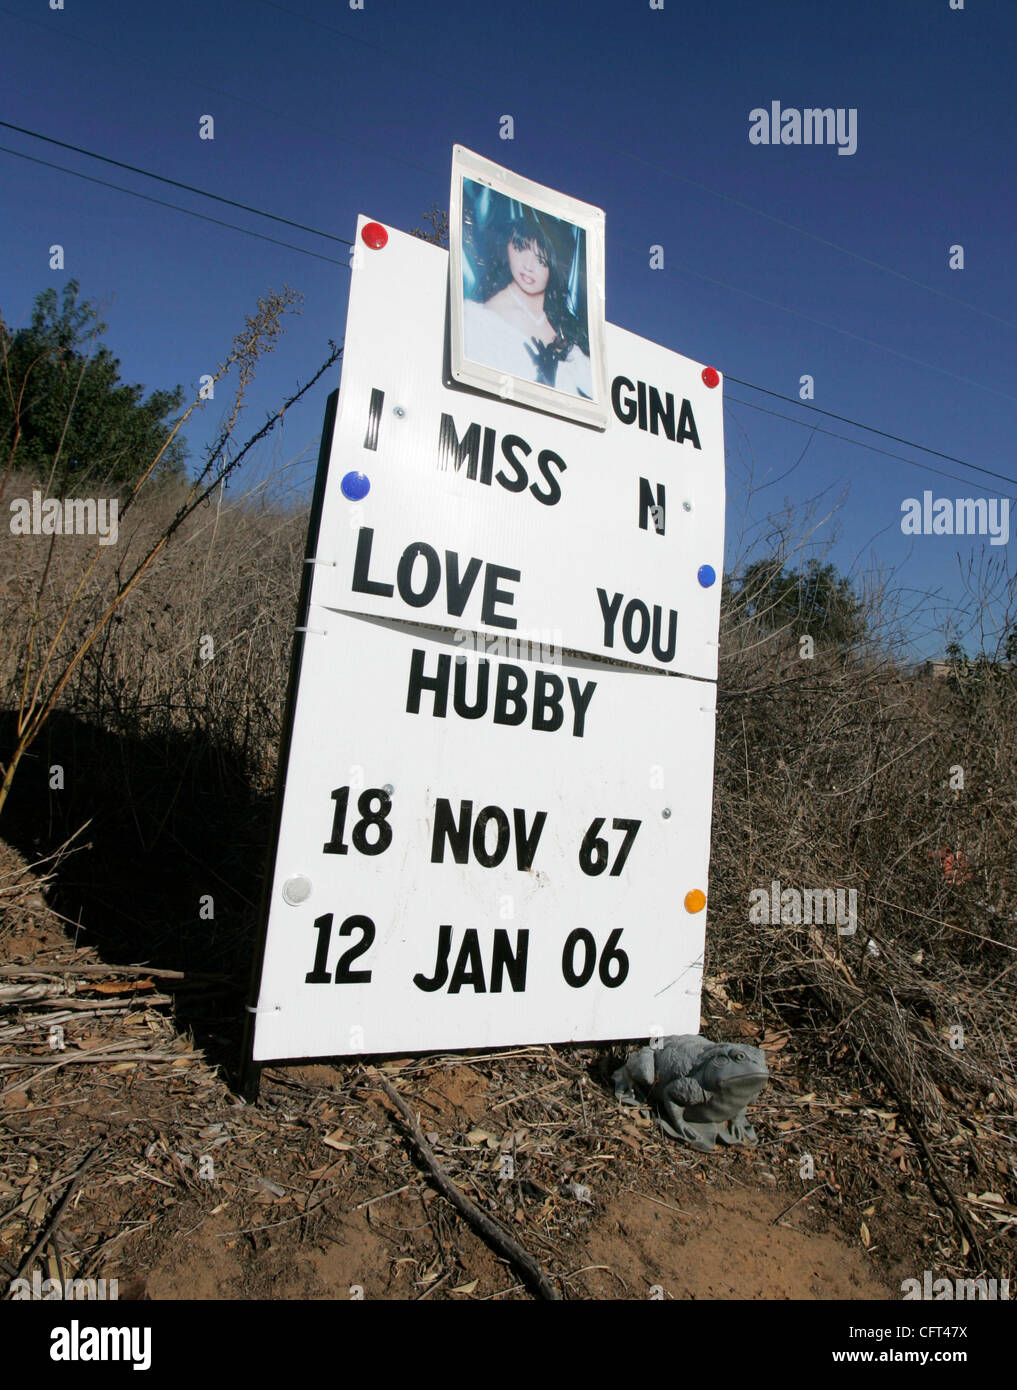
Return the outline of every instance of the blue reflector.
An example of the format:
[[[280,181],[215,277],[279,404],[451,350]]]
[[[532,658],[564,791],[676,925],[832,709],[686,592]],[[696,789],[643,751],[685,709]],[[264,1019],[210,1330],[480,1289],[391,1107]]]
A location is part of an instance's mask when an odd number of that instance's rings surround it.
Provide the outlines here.
[[[351,471],[342,478],[341,485],[342,494],[349,500],[358,501],[364,498],[370,490],[370,481],[365,474]]]

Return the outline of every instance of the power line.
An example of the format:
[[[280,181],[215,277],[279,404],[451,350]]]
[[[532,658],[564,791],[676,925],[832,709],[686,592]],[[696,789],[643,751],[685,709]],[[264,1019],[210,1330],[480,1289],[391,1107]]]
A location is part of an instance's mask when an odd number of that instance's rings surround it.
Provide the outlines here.
[[[348,240],[295,221],[277,216],[246,204],[234,201],[128,163],[114,159],[14,124],[0,120],[0,126],[101,161],[208,198],[348,246],[353,244]],[[79,172],[0,145],[0,151],[90,182],[209,222],[276,245],[337,265],[348,267],[347,263],[209,216]],[[972,470],[1017,486],[1017,480],[954,456],[860,422],[732,376],[726,375],[728,380],[830,418],[951,462]],[[873,449],[874,451],[919,467],[928,466],[888,451]],[[872,447],[831,431],[820,431],[833,437],[865,447]],[[944,470],[928,469],[959,482],[965,481]],[[765,412],[793,423],[802,423],[789,417],[771,411]],[[747,402],[737,402],[756,409],[764,409]]]
[[[1017,485],[1017,480],[954,456],[910,440],[815,406],[811,404],[759,386],[729,375],[725,373],[725,379],[771,396],[830,418],[876,434],[890,440],[922,451],[973,470]]]
[[[347,246],[354,244],[348,240],[320,230],[221,196],[171,178],[157,174],[149,170],[102,155],[75,145],[5,121],[0,120],[0,126],[88,157],[141,175],[204,197]]]
[[[348,269],[348,263],[321,254],[198,212],[80,172],[0,145],[0,151],[28,161],[128,195],[241,233]]]
[[[778,310],[870,346],[918,366],[950,377],[974,389],[984,391],[1010,401],[1017,401],[1017,396],[996,389],[984,383],[964,376],[888,346],[878,341],[781,304],[679,263],[677,269],[707,283],[727,289]],[[630,252],[635,249],[626,247]]]
[[[297,252],[348,269],[348,263],[195,211],[24,153],[0,145],[0,151],[28,161],[128,195]],[[808,408],[820,414],[953,462],[1017,486],[1017,480],[917,443],[794,399],[735,377],[725,374],[726,379],[796,405]],[[969,481],[947,472],[835,432],[812,426],[816,431],[886,456],[897,459],[959,482]],[[804,422],[729,395],[726,399],[784,420],[804,426]]]
[[[1010,327],[1017,327],[1008,320],[1000,318],[945,292],[924,284],[882,263],[861,255],[797,226],[726,194],[634,155],[619,147],[592,137],[587,137],[593,143],[611,150],[620,156],[701,190],[821,243],[898,277],[913,284]],[[931,370],[950,377],[973,389],[981,390],[1008,400],[1017,401],[1017,397],[992,387],[983,382],[967,378],[955,372],[893,348],[868,337],[839,327],[826,321],[755,294],[722,280],[706,275],[686,265],[678,265],[681,271],[709,283],[714,284],[790,315],[801,318],[820,327],[874,347],[927,370]],[[346,32],[312,17],[303,15],[271,0],[259,0],[259,3],[338,36],[347,42],[356,44],[398,61],[404,61],[400,55],[378,44]],[[341,134],[309,123],[293,116],[289,113],[277,111],[225,90],[185,77],[185,81],[231,100],[321,134],[333,139],[346,140]],[[371,152],[379,156],[435,176],[437,171],[430,169],[384,150],[374,148]],[[61,25],[60,35],[84,44],[101,52],[112,54],[113,50],[68,31]],[[287,223],[348,245],[347,241],[296,223]],[[15,14],[1,6],[0,11],[29,24],[42,27],[40,23]],[[248,209],[286,224],[287,220],[259,210]],[[482,90],[459,82],[460,86],[479,95],[487,95]],[[549,124],[572,134],[570,128],[550,119]],[[198,190],[192,190],[209,197],[217,197]],[[357,140],[361,148],[370,148]],[[122,165],[130,170],[135,166]],[[180,184],[181,187],[190,188],[190,185]],[[232,206],[247,207],[243,203]],[[634,248],[625,248],[636,254]],[[161,176],[149,175],[155,179]],[[231,200],[219,199],[227,203]],[[78,147],[66,146],[73,149]]]
[[[626,160],[715,197],[863,263],[1010,328],[1017,328],[1017,324],[916,279],[894,268],[763,210],[742,200],[678,173],[673,169],[643,158],[624,148],[575,129],[542,113],[546,124],[614,153]],[[420,71],[420,64],[392,50],[283,5],[276,0],[257,0],[264,6],[334,34],[348,42],[370,49]],[[440,74],[432,68],[428,72],[444,81],[454,81],[456,88],[487,98],[489,91],[463,82],[461,75]],[[507,81],[516,81],[507,73],[495,74]]]
[[[240,202],[222,197],[183,182],[160,175],[144,168],[111,158],[69,143],[11,123],[0,120],[0,126],[14,130],[47,143],[52,144],[117,167],[123,168],[154,180],[174,186],[210,199],[295,228],[347,246],[353,245],[349,240],[265,211]],[[966,378],[956,373],[901,352],[877,341],[841,328],[799,311],[766,299],[753,293],[716,278],[704,274],[685,265],[678,265],[680,270],[708,283],[712,283],[782,311],[804,319],[826,329],[860,341],[920,366],[952,377],[973,388],[983,390],[1009,400],[1017,400],[1014,396],[997,390],[981,382]],[[291,249],[302,250],[287,243],[275,242]],[[73,173],[58,165],[50,165],[50,167]],[[130,192],[117,185],[109,185],[123,192]],[[181,210],[176,204],[163,204],[169,207]],[[230,226],[235,224],[219,223],[219,225]],[[626,248],[635,254],[635,248]],[[147,199],[153,203],[160,200]],[[262,239],[272,241],[271,237]],[[270,0],[261,0],[267,4]],[[93,181],[102,183],[101,179]],[[46,161],[35,161],[44,164]],[[331,260],[323,256],[321,259]],[[316,253],[303,252],[312,255]]]
[[[906,275],[898,270],[780,218],[744,201],[633,154],[629,151],[595,137],[580,134],[580,138],[586,139],[591,143],[610,150],[623,158],[688,185],[817,242],[976,313],[1012,328],[1017,326],[1012,322],[939,289]],[[354,144],[381,157],[433,176],[439,175],[437,171],[390,152],[365,145],[359,135],[355,141],[343,136],[340,132],[321,127],[301,119],[288,112],[282,112],[184,74],[174,74],[171,79],[162,80],[184,81],[232,101],[333,139]],[[388,58],[409,64],[410,60],[404,59],[392,50],[281,5],[274,0],[258,0],[265,6],[336,35],[345,41],[379,53]],[[73,32],[61,23],[59,37],[73,40],[112,57],[119,67],[126,66],[114,50]],[[0,11],[25,24],[42,29],[44,24],[0,6]],[[461,75],[457,75],[456,82],[457,87],[485,97],[489,94],[484,90],[462,82]],[[545,116],[547,123],[572,135],[577,134],[572,128]],[[750,296],[794,315],[799,312],[760,297]],[[850,335],[880,347],[883,345],[857,335]],[[738,293],[748,293],[730,285],[726,287]],[[906,358],[925,366],[930,365],[913,358]],[[52,29],[47,24],[47,36],[52,37]],[[697,274],[688,267],[683,267],[688,273]],[[414,70],[419,70],[419,64],[413,61]]]
[[[814,431],[881,455],[902,461],[911,465],[950,479],[961,484],[971,484],[971,479],[958,476],[938,468],[893,452],[884,450],[870,444],[795,418],[756,404],[725,394],[725,403],[733,402]],[[1017,489],[1017,479],[1012,479],[999,474],[991,474],[1011,484]],[[1002,496],[997,489],[988,489]],[[925,446],[915,445],[920,449]],[[964,465],[970,467],[977,467],[974,465]]]

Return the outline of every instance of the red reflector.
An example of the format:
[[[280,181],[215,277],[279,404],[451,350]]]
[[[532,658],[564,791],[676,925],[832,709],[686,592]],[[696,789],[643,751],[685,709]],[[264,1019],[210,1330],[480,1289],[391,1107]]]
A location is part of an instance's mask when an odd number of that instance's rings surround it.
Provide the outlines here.
[[[362,229],[361,236],[366,245],[372,249],[381,249],[386,245],[388,238],[387,230],[379,222],[368,222]]]

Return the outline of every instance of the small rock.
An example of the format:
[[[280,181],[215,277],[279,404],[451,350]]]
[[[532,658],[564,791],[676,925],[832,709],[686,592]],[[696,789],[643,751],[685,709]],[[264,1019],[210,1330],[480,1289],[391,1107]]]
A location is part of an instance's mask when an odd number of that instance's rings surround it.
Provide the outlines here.
[[[284,1187],[277,1183],[265,1177],[259,1177],[256,1184],[258,1189],[279,1199],[287,1194]]]

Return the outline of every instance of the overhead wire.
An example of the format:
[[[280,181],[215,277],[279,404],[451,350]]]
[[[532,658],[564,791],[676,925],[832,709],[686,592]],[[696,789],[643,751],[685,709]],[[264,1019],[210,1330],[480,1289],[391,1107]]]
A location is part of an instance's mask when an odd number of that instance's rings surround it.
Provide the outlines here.
[[[1007,327],[1017,328],[1017,323],[917,279],[895,268],[717,189],[635,154],[630,150],[580,131],[580,138],[665,177],[688,185],[822,245]],[[190,77],[177,74],[171,80],[183,80],[230,100],[334,139],[351,143],[378,156],[432,175],[439,172],[388,151],[365,146],[361,137],[353,139],[303,120],[289,112],[279,111],[237,94]],[[420,64],[382,45],[271,0],[257,0],[263,6],[335,35],[343,40],[419,69]],[[116,51],[61,26],[60,37],[74,40],[113,57],[117,63]],[[456,88],[487,98],[489,91],[464,82],[460,73],[455,76]],[[23,23],[42,28],[42,23],[0,5],[0,11]],[[547,124],[574,136],[577,131],[545,114]],[[442,77],[433,68],[428,70],[434,76]],[[727,285],[738,293],[748,293]],[[509,74],[500,74],[508,81]]]
[[[142,193],[108,181],[100,179],[1,145],[0,151],[28,161],[125,194],[241,233],[341,267],[349,268],[348,263],[251,230],[223,220]],[[1017,488],[1017,480],[918,443],[840,415],[822,409],[736,377],[725,374],[725,379],[786,401],[794,405],[808,408],[820,414],[871,432],[918,450],[957,463],[962,466],[1012,484]],[[872,451],[886,457],[890,457],[959,482],[970,481],[905,456],[879,449],[865,442],[815,426],[816,431]],[[805,422],[728,395],[726,399],[786,421],[804,426]],[[259,209],[242,205],[257,216]],[[206,193],[202,196],[217,197]],[[148,171],[138,170],[144,174]]]
[[[683,272],[710,284],[716,285],[845,337],[864,343],[881,351],[923,368],[952,378],[973,389],[984,391],[1004,399],[1017,402],[1017,396],[999,390],[980,381],[965,376],[889,346],[865,335],[854,332],[799,310],[778,303],[680,263],[678,268]]]
[[[623,147],[585,132],[580,132],[543,112],[542,119],[549,125],[616,154],[622,158],[665,177],[685,184],[847,256],[1010,328],[1017,328],[1017,324],[949,293],[911,277],[893,267],[851,249],[749,203],[679,173],[672,168],[644,158]],[[259,4],[341,37],[348,42],[370,49],[420,70],[419,62],[360,36],[351,34],[319,19],[292,9],[276,0],[256,0]],[[461,72],[454,75],[437,73],[433,68],[428,70],[430,75],[446,81],[454,81],[457,89],[466,90],[487,98],[490,91],[463,82]],[[500,73],[488,68],[489,75],[513,81],[508,73]]]
[[[209,199],[294,228],[346,246],[354,244],[347,239],[300,222],[277,215],[237,200],[233,200],[187,183],[157,173],[151,170],[122,161],[79,146],[7,121],[0,120],[0,126],[71,151],[99,161],[184,190]],[[1,145],[0,151],[28,161],[84,180],[143,200],[211,223],[297,252],[323,261],[327,263],[348,267],[348,262],[340,261],[291,243],[279,240],[223,220],[212,217],[150,196],[114,183],[91,176],[55,163],[37,158]],[[1017,486],[1017,481],[1005,475],[924,445],[859,421],[828,411],[804,401],[796,400],[794,398],[733,376],[728,375],[727,379],[741,385],[814,412],[878,435],[882,437],[954,463],[969,469]],[[956,476],[909,458],[884,450],[877,449],[863,441],[855,440],[827,429],[818,431],[857,446],[870,448],[874,452],[903,461],[917,467],[923,467],[955,481],[965,481]],[[731,285],[700,273],[684,266],[679,268],[700,278],[742,294],[793,314],[800,312],[772,302]],[[793,423],[804,423],[772,411],[767,411],[751,402],[739,401],[737,403],[756,409]],[[883,350],[893,353],[896,351],[873,340],[864,338],[859,335],[848,333],[847,335],[861,340]],[[292,14],[297,14],[270,0],[259,0],[268,7]],[[297,16],[320,26],[341,34],[343,32],[305,16]],[[901,353],[896,354],[921,365],[946,372],[946,369],[937,368]],[[809,320],[838,332],[847,332],[847,330],[837,329],[835,325],[826,324],[819,320]],[[984,389],[993,390],[984,386],[984,383],[969,382],[964,378],[957,378],[971,385],[980,386]],[[811,234],[791,224],[783,224],[805,235]],[[889,270],[893,273],[892,268],[886,267],[877,262],[870,262],[879,268]],[[768,215],[745,204],[749,210],[758,212],[764,216]],[[364,43],[369,47],[380,48],[362,40],[355,40]],[[845,250],[834,243],[827,243],[836,249]],[[930,288],[915,280],[914,283],[923,288]],[[705,191],[715,192],[715,190],[706,189],[703,185]],[[342,35],[352,40],[352,36]],[[729,399],[737,401],[737,398],[729,397]],[[1005,395],[1005,393],[996,392],[995,394]],[[808,315],[799,315],[808,319]],[[863,261],[869,258],[860,257]],[[957,374],[947,372],[946,374],[953,375]],[[846,254],[853,254],[849,250]],[[1007,396],[1008,399],[1017,399]],[[230,96],[229,92],[223,94]],[[960,304],[966,303],[958,300]],[[716,196],[728,196],[720,194]]]
[[[157,181],[181,188],[198,195],[304,231],[347,246],[354,244],[349,240],[299,222],[287,219],[245,203],[238,202],[154,172],[140,166],[136,166],[29,129],[0,120],[0,127],[12,129],[49,144],[69,149],[86,157],[126,169]],[[948,369],[929,363],[869,338],[773,301],[696,270],[689,266],[679,264],[678,269],[708,283],[714,284],[827,329],[862,342],[921,367],[947,375],[973,388],[982,390],[1009,400],[1017,401],[1017,396],[999,391],[983,382],[974,381]],[[204,218],[210,222],[244,232],[248,235],[299,251],[330,263],[340,265],[344,263],[287,243],[239,228],[235,224],[219,221],[213,218]],[[163,202],[139,193],[134,195],[148,201],[180,211],[187,211],[174,204]],[[66,173],[77,174],[63,166],[36,159],[32,161]],[[104,185],[126,193],[133,192],[120,185],[109,183]],[[911,441],[898,441],[908,443],[910,447],[926,448]],[[973,468],[978,467],[943,455],[947,458]],[[7,153],[18,154],[7,147],[0,147]],[[103,180],[91,179],[90,181],[103,184]],[[89,178],[77,173],[78,177]],[[199,218],[202,214],[192,213]],[[33,157],[23,155],[27,160]],[[886,437],[897,439],[891,435]]]
[[[866,344],[918,366],[950,377],[973,389],[980,390],[1017,403],[1017,396],[998,390],[982,381],[968,378],[956,372],[894,348],[862,334],[856,333],[814,316],[771,300],[723,280],[705,274],[688,265],[678,265],[679,270],[709,284],[714,284],[754,301],[801,319],[824,329]],[[982,310],[955,296],[949,295],[870,258],[862,256],[831,241],[817,236],[806,229],[772,216],[761,209],[677,174],[673,170],[665,169],[606,142],[590,137],[596,143],[613,150],[624,157],[669,176],[691,184],[714,196],[722,198],[800,234],[815,239],[828,246],[876,267],[971,310],[995,319],[1006,326],[1017,327],[1009,321]],[[262,111],[278,119],[283,119],[335,139],[346,139],[339,132],[329,131],[301,120],[289,113],[277,111],[225,90],[191,79],[183,79],[226,98]],[[347,33],[311,16],[302,15],[272,0],[259,0],[264,6],[301,19],[308,24],[335,34],[348,42],[357,44],[390,57],[400,57],[389,50],[368,40]],[[79,151],[85,154],[139,172],[225,203],[251,210],[248,206],[193,187],[108,158],[89,151]],[[372,149],[372,153],[380,157],[388,158],[431,175],[437,175],[438,171],[430,169],[384,150]],[[273,214],[256,210],[261,215],[307,230],[314,234],[349,245],[348,240],[280,218]],[[112,50],[62,28],[60,36],[74,39],[109,55]],[[33,131],[24,131],[35,138],[76,150],[80,148]],[[38,21],[32,21],[0,6],[0,12],[9,14],[25,22],[41,26]],[[561,123],[549,121],[560,129],[567,130]],[[481,94],[479,88],[467,87],[467,89]],[[13,129],[24,130],[21,126],[9,126]],[[358,147],[367,148],[358,141]]]
[[[295,245],[210,216],[122,186],[9,148],[0,145],[0,151],[42,166],[62,172],[91,183],[106,187],[143,200],[241,233],[336,265],[347,266],[347,263]]]
[[[962,484],[970,484],[972,479],[961,477],[929,464],[889,451],[881,449],[876,446],[821,427],[813,423],[799,420],[766,407],[725,394],[725,403],[735,403],[834,438],[881,455],[902,461],[929,472],[945,477]],[[992,487],[986,487],[986,490],[1001,496],[1007,495]],[[1004,478],[1004,481],[1011,482],[1017,489],[1017,479]],[[921,450],[924,446],[914,445]],[[999,477],[1004,475],[993,475]]]
[[[349,240],[338,236],[222,196],[141,167],[136,166],[0,119],[0,126],[88,157],[224,204],[347,246],[353,245]]]
[[[153,179],[197,194],[201,196],[293,227],[347,246],[354,244],[349,240],[299,222],[284,218],[247,204],[232,200],[174,179],[158,174],[153,171],[105,156],[78,146],[5,121],[0,120],[0,127],[9,128],[45,142],[69,149],[84,156],[117,166]],[[1010,399],[1017,399],[1005,393],[997,392],[983,383],[975,382],[944,369],[911,357],[876,341],[847,331],[813,318],[798,311],[765,299],[750,292],[698,272],[687,266],[678,266],[682,271],[693,275],[710,283],[714,283],[784,311],[804,318],[819,325],[860,340],[878,348],[916,363],[955,377],[966,384],[979,387]],[[960,459],[895,435],[830,412],[822,411],[819,407],[808,406],[806,407],[831,417],[872,431],[896,442],[904,443],[911,447],[917,448],[961,465],[999,477],[1003,476]],[[20,156],[44,165],[115,189],[179,211],[188,211],[175,204],[162,203],[158,200],[111,183],[85,176],[63,166],[54,164],[25,155]],[[797,402],[792,398],[734,377],[729,377],[738,383],[785,400],[792,404],[808,405],[804,402]],[[347,264],[284,242],[279,242],[271,238],[261,238],[327,261],[334,264]],[[259,235],[230,223],[219,222],[215,219],[204,219],[255,236]],[[6,147],[0,147],[5,153],[20,154]],[[202,216],[193,212],[191,215]]]
[[[958,457],[915,442],[900,436],[821,408],[805,401],[794,398],[725,373],[725,379],[808,410],[881,436],[894,442],[918,449],[948,461],[985,474],[1017,486],[1017,480],[1008,476],[969,462]]]

